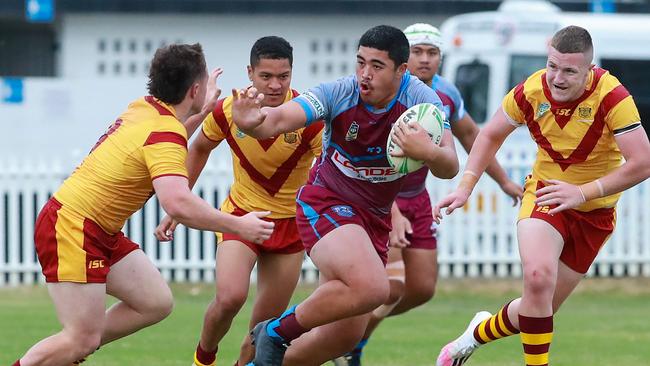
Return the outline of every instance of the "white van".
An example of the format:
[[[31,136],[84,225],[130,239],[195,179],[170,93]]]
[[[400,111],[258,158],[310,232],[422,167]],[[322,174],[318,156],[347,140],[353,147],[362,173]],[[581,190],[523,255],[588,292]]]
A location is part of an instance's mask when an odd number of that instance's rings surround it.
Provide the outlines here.
[[[578,25],[588,29],[594,41],[594,63],[608,70],[620,80],[633,96],[645,125],[646,131],[650,132],[650,14],[606,14],[562,12],[558,7],[546,1],[524,0],[506,0],[497,11],[465,14],[449,18],[440,26],[444,37],[443,75],[457,85],[464,98],[466,108],[477,122],[486,122],[500,105],[503,96],[513,87],[535,71],[546,66],[546,46],[555,32],[568,25]]]

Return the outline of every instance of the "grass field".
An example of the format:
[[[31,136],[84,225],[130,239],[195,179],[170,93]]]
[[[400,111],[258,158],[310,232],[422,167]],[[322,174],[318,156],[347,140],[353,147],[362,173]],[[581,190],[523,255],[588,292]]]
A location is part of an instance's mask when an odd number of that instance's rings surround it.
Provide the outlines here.
[[[650,365],[650,280],[601,280],[589,279],[584,282],[555,318],[555,333],[551,357],[551,364],[577,366]],[[399,317],[391,318],[384,322],[367,347],[364,356],[364,366],[432,365],[440,347],[464,329],[467,322],[476,311],[484,309],[494,312],[504,301],[516,297],[520,283],[514,281],[442,280],[435,299],[428,304]],[[197,342],[204,310],[214,291],[210,285],[174,285],[176,306],[171,316],[161,323],[127,338],[105,346],[87,361],[87,366],[148,365],[190,365],[192,353]],[[43,286],[0,290],[0,365],[9,365],[37,340],[59,330],[49,296]],[[517,336],[481,348],[469,363],[470,366],[508,366],[523,365],[521,345]],[[238,353],[239,344],[245,332],[251,307],[249,302],[235,321],[231,330],[220,346],[219,365],[231,365]],[[295,302],[311,293],[311,288],[300,288],[295,297]]]

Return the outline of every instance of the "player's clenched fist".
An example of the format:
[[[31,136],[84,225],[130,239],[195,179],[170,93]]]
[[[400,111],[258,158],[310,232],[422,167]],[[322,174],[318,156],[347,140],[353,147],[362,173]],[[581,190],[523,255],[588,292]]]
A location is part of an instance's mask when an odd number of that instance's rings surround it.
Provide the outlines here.
[[[273,231],[275,223],[263,220],[262,219],[270,214],[269,210],[264,212],[252,212],[238,218],[238,227],[236,231],[236,234],[249,241],[259,244],[269,239]]]

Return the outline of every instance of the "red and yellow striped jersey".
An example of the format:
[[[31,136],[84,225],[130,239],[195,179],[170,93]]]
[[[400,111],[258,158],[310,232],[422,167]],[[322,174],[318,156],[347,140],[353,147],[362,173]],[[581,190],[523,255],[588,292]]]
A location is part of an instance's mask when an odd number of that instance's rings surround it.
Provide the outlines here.
[[[120,231],[125,222],[135,211],[139,210],[154,193],[152,181],[158,177],[169,175],[187,176],[185,161],[187,153],[187,135],[185,127],[177,118],[173,108],[150,96],[132,102],[125,111],[99,140],[90,153],[54,195],[59,202],[95,222],[110,235]]]
[[[591,71],[584,94],[575,101],[564,103],[555,102],[546,83],[545,69],[540,70],[518,85],[507,94],[502,103],[503,110],[510,122],[516,125],[526,125],[532,137],[538,146],[538,151],[532,174],[533,178],[542,180],[555,179],[578,185],[592,181],[606,175],[621,165],[624,160],[613,136],[640,126],[640,116],[631,96],[618,80],[607,71],[600,68],[595,68]],[[576,208],[582,212],[605,207],[614,207],[621,193],[592,200]]]
[[[232,153],[234,180],[228,197],[223,203],[221,209],[225,212],[232,212],[238,207],[248,212],[270,210],[270,218],[278,219],[296,216],[295,200],[297,191],[306,182],[309,170],[315,156],[319,156],[322,148],[322,123],[316,123],[304,128],[275,137],[263,140],[258,140],[243,133],[232,121],[232,96],[219,101],[217,107],[203,122],[202,130],[205,136],[212,141],[219,142],[225,139],[229,145]],[[285,97],[285,102],[299,94],[291,89]]]

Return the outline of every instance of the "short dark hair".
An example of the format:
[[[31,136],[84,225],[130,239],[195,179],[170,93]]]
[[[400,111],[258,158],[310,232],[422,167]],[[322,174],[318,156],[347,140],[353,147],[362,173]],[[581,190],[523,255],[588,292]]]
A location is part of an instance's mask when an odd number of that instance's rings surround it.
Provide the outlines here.
[[[206,75],[206,63],[201,44],[197,43],[192,45],[184,44],[172,44],[158,49],[155,54],[150,66],[149,75],[149,79],[147,86],[149,93],[165,103],[174,105],[182,102],[188,90],[194,82]]]
[[[290,66],[293,66],[293,55],[292,53],[293,49],[289,42],[283,38],[278,36],[267,36],[259,39],[255,42],[251,49],[250,56],[250,66],[253,68],[258,65],[261,59],[288,59]]]
[[[557,31],[551,40],[550,45],[559,52],[564,54],[569,53],[593,53],[593,45],[591,36],[587,30],[579,26],[571,25]]]
[[[400,29],[387,25],[379,25],[367,30],[360,39],[359,46],[374,48],[383,51],[387,51],[390,59],[394,62],[396,67],[408,61],[410,50],[409,42],[405,35]]]

